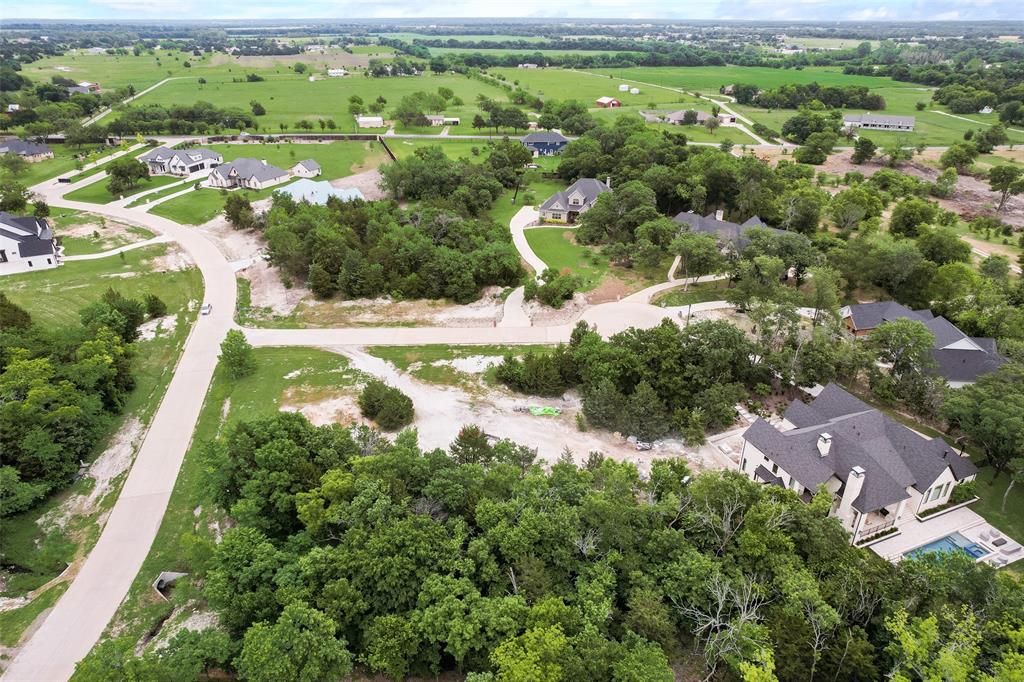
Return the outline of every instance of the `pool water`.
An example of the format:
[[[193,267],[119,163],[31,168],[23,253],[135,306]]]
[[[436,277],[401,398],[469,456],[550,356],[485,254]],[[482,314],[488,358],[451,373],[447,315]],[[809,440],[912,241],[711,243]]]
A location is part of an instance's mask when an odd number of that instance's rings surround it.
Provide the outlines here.
[[[940,552],[963,552],[976,559],[989,553],[988,549],[968,539],[959,533],[955,532],[907,552],[904,556],[915,557],[925,553]]]

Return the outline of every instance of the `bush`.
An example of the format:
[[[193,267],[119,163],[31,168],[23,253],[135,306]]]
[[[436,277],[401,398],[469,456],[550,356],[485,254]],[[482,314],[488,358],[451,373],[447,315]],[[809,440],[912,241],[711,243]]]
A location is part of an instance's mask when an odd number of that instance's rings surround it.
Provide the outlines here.
[[[396,430],[411,423],[414,417],[414,407],[411,399],[398,389],[390,386],[380,380],[374,379],[367,383],[360,394],[358,401],[363,416],[376,422],[380,428],[390,431]]]
[[[561,308],[565,300],[571,299],[582,283],[578,276],[570,274],[560,274],[549,268],[542,275],[542,283],[539,284],[533,279],[524,286],[524,300],[531,300],[536,299],[553,308]]]
[[[973,499],[976,495],[977,491],[977,481],[968,481],[970,482],[961,483],[953,488],[950,497],[950,503],[957,504]]]
[[[221,351],[220,359],[224,364],[230,377],[236,379],[252,374],[255,370],[256,366],[253,348],[240,330],[234,329],[228,332],[220,347]]]
[[[148,294],[143,298],[147,316],[151,319],[165,316],[167,313],[167,306],[161,299],[154,294]]]

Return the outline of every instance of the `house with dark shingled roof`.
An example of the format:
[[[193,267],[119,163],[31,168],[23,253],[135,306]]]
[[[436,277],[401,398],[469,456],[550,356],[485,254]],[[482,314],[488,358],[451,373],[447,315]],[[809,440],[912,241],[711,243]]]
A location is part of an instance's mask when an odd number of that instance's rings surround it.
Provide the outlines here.
[[[860,542],[918,518],[921,513],[947,503],[954,488],[961,483],[974,479],[978,468],[941,438],[926,438],[863,402],[835,384],[828,384],[810,404],[795,400],[786,411],[784,420],[778,428],[759,418],[745,432],[740,469],[755,482],[791,489],[807,501],[823,485],[833,497],[831,513],[851,535],[851,542]]]
[[[63,252],[46,220],[28,216],[16,216],[0,210],[0,275],[55,268],[62,264]]]

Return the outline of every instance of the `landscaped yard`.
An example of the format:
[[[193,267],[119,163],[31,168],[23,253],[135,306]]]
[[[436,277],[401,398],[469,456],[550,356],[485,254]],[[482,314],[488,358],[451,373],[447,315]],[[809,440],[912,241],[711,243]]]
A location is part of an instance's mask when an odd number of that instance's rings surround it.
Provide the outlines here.
[[[100,149],[101,145],[85,145],[80,148],[54,143],[48,145],[54,153],[54,158],[28,164],[27,170],[18,177],[18,181],[29,187],[44,181],[64,174],[75,169],[76,165],[76,156]]]
[[[167,218],[181,224],[200,225],[213,219],[223,211],[227,195],[226,191],[209,188],[201,188],[152,207],[148,212]],[[285,185],[278,185],[274,187],[260,191],[242,191],[243,195],[253,201],[269,197],[275,189],[280,189]]]
[[[526,230],[525,234],[530,247],[548,266],[560,272],[570,272],[579,276],[582,281],[581,291],[588,291],[597,286],[608,271],[609,265],[607,258],[593,248],[579,245],[574,240],[574,230],[561,227],[541,227]]]
[[[981,515],[994,526],[1016,541],[1024,543],[1024,486],[1016,485],[1006,500],[1005,511],[1003,507],[1003,497],[1009,483],[1009,475],[1003,474],[993,479],[994,470],[990,467],[982,467],[977,477],[977,494],[980,499],[972,505],[972,509]]]
[[[561,181],[543,178],[536,173],[531,173],[524,177],[524,185],[520,188],[517,197],[514,189],[507,190],[496,200],[489,213],[494,221],[504,226],[509,225],[510,220],[523,206],[532,205],[540,205],[556,192],[565,189],[565,183]],[[516,201],[512,201],[515,195]]]
[[[104,178],[66,194],[64,198],[68,200],[100,204],[104,204],[151,190],[182,181],[180,177],[165,175],[154,175],[144,179],[134,188],[118,195],[111,194],[107,189],[108,179]]]
[[[416,150],[427,147],[440,147],[445,152],[446,156],[453,159],[464,158],[475,163],[481,163],[486,159],[488,152],[488,141],[475,139],[465,140],[440,138],[436,139],[402,139],[397,138],[387,140],[387,144],[398,159],[404,159],[413,155]],[[476,149],[479,153],[474,155],[472,149]]]
[[[728,283],[725,279],[713,282],[703,282],[692,284],[684,292],[682,286],[676,289],[671,290],[652,300],[653,305],[678,306],[720,300],[724,299]]]

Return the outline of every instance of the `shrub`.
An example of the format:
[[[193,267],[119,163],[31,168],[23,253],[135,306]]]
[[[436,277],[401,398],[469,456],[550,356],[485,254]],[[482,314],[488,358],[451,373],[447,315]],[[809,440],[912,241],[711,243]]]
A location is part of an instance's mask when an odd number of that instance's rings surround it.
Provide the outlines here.
[[[147,316],[151,319],[165,316],[167,313],[167,306],[161,299],[154,294],[148,294],[143,298]]]
[[[359,405],[363,416],[376,422],[382,429],[391,431],[396,430],[411,423],[414,417],[414,407],[411,399],[401,391],[377,379],[373,379],[365,385],[358,399]]]

